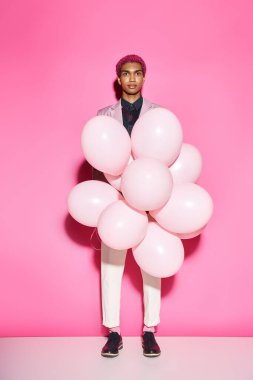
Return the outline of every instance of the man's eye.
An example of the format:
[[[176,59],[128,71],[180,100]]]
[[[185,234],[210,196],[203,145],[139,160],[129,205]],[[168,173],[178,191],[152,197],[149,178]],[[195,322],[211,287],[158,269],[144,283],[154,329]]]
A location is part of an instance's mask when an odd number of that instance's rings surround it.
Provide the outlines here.
[[[129,74],[127,72],[123,72],[122,74],[123,76],[127,76]]]

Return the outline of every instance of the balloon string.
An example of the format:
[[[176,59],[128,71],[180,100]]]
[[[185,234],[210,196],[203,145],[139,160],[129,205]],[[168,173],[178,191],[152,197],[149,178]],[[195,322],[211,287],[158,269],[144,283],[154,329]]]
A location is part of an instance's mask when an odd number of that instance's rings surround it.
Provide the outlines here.
[[[92,243],[93,236],[95,232],[96,231],[98,238],[100,238],[97,232],[97,228],[95,227],[90,237],[90,245],[94,250],[98,251],[102,248],[96,248]]]

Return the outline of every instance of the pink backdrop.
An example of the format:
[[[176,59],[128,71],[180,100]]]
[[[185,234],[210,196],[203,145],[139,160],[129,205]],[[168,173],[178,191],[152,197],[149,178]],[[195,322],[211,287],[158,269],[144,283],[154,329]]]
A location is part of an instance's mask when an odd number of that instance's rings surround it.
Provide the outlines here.
[[[179,273],[163,281],[161,319],[157,335],[242,336],[253,335],[252,273],[253,258],[251,225],[252,211],[252,130],[252,72],[253,62],[252,39],[252,2],[244,0],[178,0],[159,0],[150,5],[145,0],[121,2],[115,0],[101,1],[62,0],[24,1],[1,1],[0,18],[1,59],[0,140],[1,164],[0,211],[1,239],[0,272],[0,335],[5,336],[22,336],[99,335],[105,332],[101,326],[100,285],[99,275],[100,253],[90,247],[91,228],[81,226],[68,215],[66,201],[70,189],[77,183],[90,178],[91,168],[85,161],[81,151],[80,138],[83,125],[98,109],[115,102],[113,83],[115,76],[114,66],[118,59],[129,52],[142,55],[147,64],[147,75],[143,96],[168,108],[176,114],[181,121],[184,132],[184,141],[197,146],[202,154],[204,164],[199,183],[212,195],[215,206],[214,215],[203,235],[185,243],[186,259]],[[142,297],[140,272],[129,251],[122,288],[122,335],[139,335],[142,325]]]

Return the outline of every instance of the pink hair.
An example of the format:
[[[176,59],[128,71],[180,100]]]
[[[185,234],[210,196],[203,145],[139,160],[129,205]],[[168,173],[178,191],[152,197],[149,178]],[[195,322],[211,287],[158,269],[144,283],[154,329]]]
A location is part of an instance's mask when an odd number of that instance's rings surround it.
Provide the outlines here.
[[[121,68],[123,64],[130,62],[135,62],[140,63],[142,67],[143,74],[145,77],[146,69],[146,65],[144,61],[141,57],[137,55],[131,54],[132,55],[127,55],[120,59],[116,65],[116,73],[119,78],[121,74]]]

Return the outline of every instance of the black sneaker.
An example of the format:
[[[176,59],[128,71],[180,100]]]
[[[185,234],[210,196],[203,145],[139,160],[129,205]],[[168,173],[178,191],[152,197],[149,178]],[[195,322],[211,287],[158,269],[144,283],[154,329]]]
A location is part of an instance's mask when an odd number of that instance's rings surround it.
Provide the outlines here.
[[[154,336],[153,332],[152,332],[147,331],[143,333],[142,338],[142,342],[143,352],[144,356],[151,357],[155,357],[160,355],[161,353],[161,351],[159,345],[158,345]]]
[[[123,348],[122,337],[116,332],[111,332],[108,337],[108,339],[106,343],[102,349],[101,354],[102,356],[109,357],[115,357],[119,355],[119,350]]]

